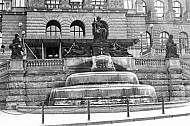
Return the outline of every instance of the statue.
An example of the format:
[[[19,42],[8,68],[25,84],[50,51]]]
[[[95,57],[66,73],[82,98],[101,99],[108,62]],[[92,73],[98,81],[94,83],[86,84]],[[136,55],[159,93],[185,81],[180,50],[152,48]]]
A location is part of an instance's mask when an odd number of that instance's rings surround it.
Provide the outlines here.
[[[101,19],[98,15],[97,20],[96,22],[94,19],[94,23],[93,21],[92,26],[94,38],[93,37],[94,42],[104,42],[107,38],[107,33],[108,33],[106,29],[102,23],[101,24]]]
[[[166,44],[166,54],[165,58],[171,58],[171,57],[175,58],[179,58],[179,55],[177,53],[177,47],[176,43],[174,43],[173,39],[173,35],[169,35],[169,37]]]
[[[127,48],[121,46],[115,42],[113,45],[111,45],[110,55],[113,56],[118,57],[116,56],[124,57],[122,56],[127,57],[133,57],[133,55],[129,53],[128,52]]]
[[[70,47],[68,51],[65,49],[62,55],[64,56],[62,57],[66,57],[79,56],[91,56],[91,54],[90,50],[91,50],[88,44],[86,43],[79,43],[81,44],[77,43],[73,43],[71,47]]]
[[[21,39],[19,38],[19,34],[15,34],[15,38],[13,40],[12,44],[9,45],[9,47],[12,51],[11,58],[14,59],[22,59],[23,55],[23,50],[21,45],[22,45]]]

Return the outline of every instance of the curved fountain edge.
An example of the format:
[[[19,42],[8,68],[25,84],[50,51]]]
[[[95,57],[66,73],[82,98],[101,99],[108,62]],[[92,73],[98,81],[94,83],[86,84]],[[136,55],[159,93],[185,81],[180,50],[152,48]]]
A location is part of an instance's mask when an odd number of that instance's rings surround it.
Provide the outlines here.
[[[80,106],[44,106],[44,113],[49,114],[83,114],[87,113],[87,105],[82,106],[82,105]],[[90,112],[93,113],[111,113],[122,112],[126,112],[127,110],[127,105],[125,104],[121,104],[117,105],[90,105]],[[152,103],[136,104],[129,104],[130,112],[142,111],[146,111],[162,109],[162,103],[160,102],[156,103]],[[42,107],[40,106],[18,106],[17,109],[18,112],[27,113],[37,114],[41,114],[42,112]],[[172,108],[183,107],[188,105],[188,102],[186,101],[174,101],[172,102],[166,102],[164,103],[165,109]]]

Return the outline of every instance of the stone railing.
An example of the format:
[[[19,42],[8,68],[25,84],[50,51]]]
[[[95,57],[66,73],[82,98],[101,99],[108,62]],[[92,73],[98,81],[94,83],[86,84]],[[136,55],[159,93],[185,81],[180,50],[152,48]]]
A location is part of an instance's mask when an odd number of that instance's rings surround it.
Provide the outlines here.
[[[29,67],[46,67],[59,66],[63,66],[64,64],[64,60],[62,59],[47,59],[43,60],[39,59],[40,60],[28,60],[26,61],[26,65],[27,69]]]
[[[136,60],[134,62],[136,67],[139,68],[143,68],[141,67],[146,68],[148,68],[146,67],[151,68],[164,68],[166,64],[165,61],[165,59],[144,59],[137,58],[133,59]]]
[[[166,51],[166,49],[164,48],[152,48],[152,54],[156,55],[154,54],[159,55],[165,55]],[[190,49],[188,48],[184,48],[182,49],[178,48],[177,53],[182,56],[185,56],[190,55]]]

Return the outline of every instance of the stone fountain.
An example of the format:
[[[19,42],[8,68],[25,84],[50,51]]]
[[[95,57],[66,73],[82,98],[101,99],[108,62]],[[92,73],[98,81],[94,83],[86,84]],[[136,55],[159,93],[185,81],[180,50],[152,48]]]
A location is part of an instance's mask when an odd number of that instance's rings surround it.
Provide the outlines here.
[[[96,105],[96,104],[100,105],[121,104],[125,104],[126,102],[126,98],[129,98],[129,102],[132,104],[145,103],[155,103],[157,100],[156,93],[154,87],[153,87],[149,85],[143,85],[139,84],[139,81],[135,73],[124,71],[115,71],[115,68],[111,59],[111,56],[105,55],[100,55],[98,56],[94,56],[92,59],[93,63],[92,65],[91,72],[87,72],[71,74],[71,75],[67,77],[66,82],[64,87],[55,88],[51,92],[49,101],[49,105],[71,105],[69,106],[77,105],[81,105],[85,104],[87,99],[91,100],[91,104]]]
[[[111,45],[107,42],[108,30],[101,22],[101,18],[98,16],[96,21],[92,22],[92,29],[94,38],[93,39],[93,51],[91,72],[76,73],[71,75],[67,77],[64,87],[55,88],[51,92],[49,99],[49,105],[67,105],[71,106],[80,105],[86,104],[86,99],[91,100],[91,104],[96,105],[110,105],[125,104],[128,97],[129,102],[134,104],[139,103],[153,103],[157,101],[155,89],[149,85],[140,85],[137,77],[134,73],[125,71],[119,72],[115,70],[114,64],[110,55],[110,52],[108,48]]]

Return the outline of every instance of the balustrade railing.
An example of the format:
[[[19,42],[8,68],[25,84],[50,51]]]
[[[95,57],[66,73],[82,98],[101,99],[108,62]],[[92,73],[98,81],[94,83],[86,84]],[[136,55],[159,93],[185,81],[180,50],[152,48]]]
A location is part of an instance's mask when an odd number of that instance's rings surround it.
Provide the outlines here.
[[[138,67],[146,67],[144,68],[148,67],[151,68],[149,67],[156,68],[165,67],[166,63],[165,64],[165,59],[143,59],[137,58],[139,59],[135,58],[134,61],[135,59],[135,66]]]
[[[27,60],[26,63],[26,67],[46,67],[59,66],[63,66],[64,64],[64,60],[62,59],[47,59],[43,60],[39,59],[41,60]]]

